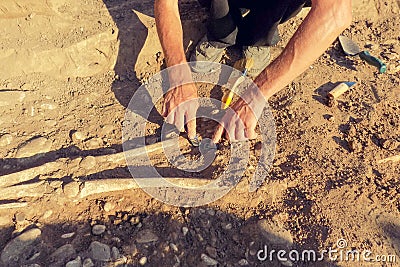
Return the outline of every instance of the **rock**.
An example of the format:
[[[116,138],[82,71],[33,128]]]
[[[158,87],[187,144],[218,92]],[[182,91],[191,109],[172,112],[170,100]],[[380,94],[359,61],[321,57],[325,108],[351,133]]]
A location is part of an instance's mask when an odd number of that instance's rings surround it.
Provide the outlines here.
[[[219,262],[214,259],[203,253],[202,255],[201,253],[201,260],[208,266],[214,266],[218,264],[218,263]]]
[[[136,238],[136,242],[141,244],[142,243],[147,243],[154,242],[158,241],[158,236],[156,235],[151,231],[147,229],[146,229],[144,230],[143,230],[138,233],[138,237]]]
[[[104,225],[97,224],[99,225],[94,225],[92,228],[92,234],[94,235],[98,235],[96,236],[103,234],[105,232],[106,228],[106,226]]]
[[[41,234],[41,230],[37,228],[33,228],[21,234],[9,242],[4,248],[1,254],[1,261],[5,266],[12,265],[12,266],[19,262],[20,258],[25,255],[30,255],[34,245],[39,241]]]
[[[206,250],[208,254],[209,255],[214,258],[218,257],[217,256],[217,252],[216,248],[209,246],[208,247],[207,245]]]
[[[96,149],[103,146],[103,140],[100,138],[91,138],[85,142],[86,147],[89,149]]]
[[[0,107],[13,106],[14,106],[22,102],[24,99],[26,95],[26,93],[21,91],[13,91],[9,90],[11,91],[0,91]]]
[[[287,247],[291,247],[293,244],[293,238],[290,232],[282,228],[281,228],[274,222],[269,221],[265,219],[258,221],[258,226],[260,230],[262,235],[271,243],[275,245],[283,245]]]
[[[85,157],[80,163],[79,166],[87,170],[94,169],[92,168],[96,167],[96,158],[93,156],[89,156]]]
[[[185,237],[188,232],[190,230],[186,227],[182,227],[182,232]]]
[[[88,137],[83,133],[79,131],[73,131],[72,135],[71,133],[71,138],[74,143],[78,143],[82,141]]]
[[[109,212],[114,209],[115,205],[114,204],[110,202],[106,202],[104,205],[103,209],[105,210],[103,211]]]
[[[14,217],[17,224],[18,223],[23,223],[25,221],[26,217],[24,213],[23,212],[20,212],[16,213]]]
[[[249,263],[246,259],[242,259],[237,263],[241,266],[248,266],[249,264]]]
[[[64,184],[63,190],[64,194],[69,198],[73,198],[77,196],[79,194],[80,190],[80,183],[76,182],[71,182],[65,185]]]
[[[111,251],[111,255],[113,260],[117,260],[121,258],[120,252],[119,252],[118,248],[114,247],[112,247]]]
[[[68,233],[61,235],[61,238],[65,239],[73,237],[75,234],[75,232],[70,232],[72,233]]]
[[[3,147],[8,145],[11,144],[12,140],[13,140],[13,136],[10,134],[5,134],[1,136],[0,137],[0,147]]]
[[[65,266],[66,267],[82,267],[82,263],[81,258],[79,255],[77,258],[73,260],[68,262]]]
[[[86,258],[83,262],[83,266],[81,267],[93,267],[94,265],[94,264],[90,258]]]
[[[175,252],[178,252],[179,250],[176,244],[172,243],[169,244],[171,245],[169,245],[171,249]]]
[[[20,85],[20,89],[24,90],[25,91],[29,91],[33,90],[33,85],[29,83],[24,83],[21,87]]]
[[[139,264],[143,266],[144,265],[147,263],[147,257],[142,257],[141,259],[140,257]]]
[[[110,124],[108,124],[104,125],[102,128],[101,126],[100,133],[103,135],[107,135],[113,132],[114,130],[114,125]]]
[[[23,144],[17,151],[15,157],[17,158],[21,158],[30,157],[39,154],[45,153],[50,151],[52,146],[52,141],[44,137],[36,137],[32,139]]]
[[[90,245],[89,249],[91,257],[92,258],[96,260],[102,261],[106,262],[111,260],[111,253],[110,248],[108,245],[101,243],[97,241],[93,241]]]
[[[75,258],[76,256],[76,252],[72,244],[65,244],[57,249],[57,250],[50,255],[49,260],[52,263],[51,266],[61,265]]]

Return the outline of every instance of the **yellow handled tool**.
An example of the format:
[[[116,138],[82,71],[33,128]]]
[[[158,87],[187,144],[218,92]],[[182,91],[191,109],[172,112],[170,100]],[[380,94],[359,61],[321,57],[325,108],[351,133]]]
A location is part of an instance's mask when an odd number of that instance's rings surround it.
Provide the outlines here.
[[[254,62],[253,58],[244,58],[235,62],[234,66],[232,66],[236,69],[241,71],[242,73],[239,77],[228,80],[228,84],[233,84],[230,90],[227,91],[223,96],[221,101],[222,103],[222,109],[227,109],[231,103],[235,92],[236,87],[242,82],[245,80],[245,77],[249,69],[253,66]]]

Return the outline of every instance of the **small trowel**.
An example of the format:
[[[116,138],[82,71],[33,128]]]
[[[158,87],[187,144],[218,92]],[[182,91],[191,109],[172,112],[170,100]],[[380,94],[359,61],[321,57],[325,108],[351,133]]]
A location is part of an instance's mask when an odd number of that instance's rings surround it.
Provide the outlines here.
[[[377,67],[378,68],[380,73],[384,73],[385,72],[387,68],[386,64],[381,61],[380,59],[373,56],[367,51],[361,51],[359,47],[354,41],[347,37],[340,35],[339,37],[339,41],[342,47],[345,54],[351,56],[359,55],[361,59],[365,61],[369,64]]]

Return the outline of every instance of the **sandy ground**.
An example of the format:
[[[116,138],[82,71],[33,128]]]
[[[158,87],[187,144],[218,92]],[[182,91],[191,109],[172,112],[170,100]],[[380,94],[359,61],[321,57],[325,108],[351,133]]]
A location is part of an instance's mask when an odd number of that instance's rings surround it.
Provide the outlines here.
[[[135,90],[163,67],[163,55],[156,35],[152,1],[98,0],[73,1],[51,0],[44,1],[4,0],[0,3],[0,104],[0,232],[1,266],[204,266],[400,266],[400,168],[397,156],[400,152],[400,11],[398,2],[377,0],[354,1],[354,21],[344,34],[388,63],[388,71],[382,74],[356,57],[346,57],[336,41],[307,71],[269,101],[275,119],[277,143],[273,165],[265,183],[255,192],[248,192],[248,184],[258,156],[259,140],[253,141],[249,165],[241,182],[224,197],[208,205],[194,208],[174,207],[155,200],[140,189],[84,194],[91,184],[97,191],[107,181],[106,189],[118,185],[131,185],[127,178],[131,177],[124,161],[116,158],[122,150],[122,126],[127,105]],[[381,262],[357,262],[325,258],[318,262],[299,262],[260,261],[256,253],[264,248],[307,250],[339,249],[338,239],[344,239],[347,244],[342,250],[371,250],[373,256],[382,255]],[[193,1],[181,1],[185,47],[189,52],[205,31],[206,11]],[[222,146],[211,168],[192,174],[193,178],[214,179],[225,169],[230,156],[229,146]],[[305,15],[306,11],[281,27],[282,39],[272,50],[274,58],[278,55]],[[340,81],[355,81],[356,85],[340,97],[336,106],[327,106],[327,93]],[[158,171],[166,177],[183,177],[185,173],[175,169],[157,152],[152,160]],[[198,132],[204,137],[210,136],[215,125],[206,120],[198,120]],[[218,88],[199,85],[200,96],[220,98],[222,94]],[[148,136],[157,136],[159,119],[156,115],[154,121],[148,124]],[[198,154],[183,140],[182,150],[189,157]],[[233,49],[224,56],[224,62],[232,64],[237,53]]]

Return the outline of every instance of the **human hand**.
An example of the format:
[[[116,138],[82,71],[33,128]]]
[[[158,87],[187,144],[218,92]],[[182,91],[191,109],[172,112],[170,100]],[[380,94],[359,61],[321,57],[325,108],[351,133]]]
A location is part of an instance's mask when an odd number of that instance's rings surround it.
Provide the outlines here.
[[[174,125],[183,133],[185,124],[187,125],[188,137],[193,139],[196,135],[196,114],[198,107],[199,107],[197,89],[192,80],[187,64],[174,67],[173,66],[169,72],[169,76],[171,89],[165,94],[162,113],[162,116],[166,118],[166,122]]]
[[[225,131],[225,137],[232,142],[239,141],[244,141],[248,139],[255,139],[257,136],[255,129],[258,120],[266,104],[265,100],[263,96],[256,87],[250,87],[243,95],[243,96],[229,108],[221,121],[212,139],[214,143],[218,143]]]

